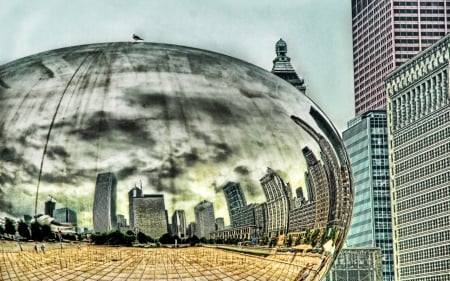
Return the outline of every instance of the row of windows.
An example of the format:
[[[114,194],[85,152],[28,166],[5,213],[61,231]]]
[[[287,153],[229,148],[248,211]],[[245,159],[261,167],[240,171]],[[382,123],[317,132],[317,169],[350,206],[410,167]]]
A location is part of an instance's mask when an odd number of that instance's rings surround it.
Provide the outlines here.
[[[447,188],[441,188],[425,194],[406,200],[402,202],[398,203],[398,212],[403,211],[408,209],[414,207],[427,203],[430,203],[436,200],[441,199],[444,197],[450,196],[450,190],[447,186]]]
[[[396,193],[397,200],[413,194],[418,194],[416,193],[422,192],[430,188],[441,185],[445,182],[450,182],[450,172],[446,172],[446,173],[441,174],[433,176],[433,177],[404,188],[397,190]]]
[[[428,263],[416,264],[412,266],[408,266],[406,267],[400,268],[400,273],[402,277],[405,275],[413,275],[426,273],[431,272],[429,273],[434,273],[439,271],[448,270],[449,267],[450,269],[450,260],[443,260],[441,261],[437,261]]]
[[[445,32],[439,32],[423,31],[425,32],[421,32],[421,36],[438,36],[442,37],[445,36]]]
[[[395,50],[398,51],[416,51],[416,52],[420,51],[420,47],[413,46],[413,47],[406,46],[402,46],[400,47],[395,47]]]
[[[440,213],[444,213],[449,211],[450,209],[450,201],[446,201],[438,204],[432,205],[426,208],[422,209],[416,210],[412,212],[401,215],[398,218],[398,224],[402,224],[407,223],[412,221],[416,221],[426,217],[432,216]]]
[[[428,122],[421,125],[399,136],[396,136],[394,142],[395,146],[398,146],[412,139],[417,139],[417,137],[443,124],[447,124],[450,120],[450,112],[447,112],[447,113],[437,117],[433,119]]]
[[[399,229],[398,232],[400,237],[405,237],[411,235],[417,235],[422,232],[430,231],[436,229],[444,227],[448,227],[450,224],[450,216],[447,215],[447,216],[434,219],[419,223],[408,226],[404,228]]]
[[[417,261],[429,259],[433,258],[437,258],[448,255],[450,254],[450,247],[447,246],[449,245],[445,245],[439,247],[431,248],[400,255],[400,262],[403,263],[412,262],[416,262],[417,264]]]
[[[446,158],[436,162],[432,163],[417,170],[408,173],[404,175],[400,176],[396,178],[396,185],[402,185],[402,184],[410,182],[416,179],[421,178],[425,176],[441,170],[442,169],[450,167],[450,158]]]
[[[399,150],[394,153],[395,158],[396,162],[404,157],[409,156],[419,151],[424,148],[429,147],[443,140],[447,140],[449,135],[450,135],[450,128],[445,128],[445,129],[437,132],[421,140],[415,142],[404,148]],[[397,144],[394,145],[397,146]],[[425,130],[424,133],[426,132]]]
[[[415,54],[396,54],[395,57],[397,59],[409,59],[415,56]]]
[[[423,153],[417,156],[404,162],[397,164],[395,168],[396,173],[406,170],[426,162],[432,159],[436,158],[449,152],[450,152],[450,142]]]
[[[418,24],[406,23],[397,23],[399,24],[394,24],[394,28],[401,28],[412,29],[416,29],[418,28]]]
[[[405,250],[411,248],[415,248],[420,247],[425,245],[429,245],[437,243],[439,243],[450,240],[450,231],[437,231],[439,232],[435,232],[428,235],[420,236],[407,240],[399,242],[399,249],[401,250]]]
[[[415,277],[411,279],[404,279],[404,281],[449,281],[450,279],[450,274],[447,274],[443,275],[438,275],[426,277],[421,277],[419,278]]]

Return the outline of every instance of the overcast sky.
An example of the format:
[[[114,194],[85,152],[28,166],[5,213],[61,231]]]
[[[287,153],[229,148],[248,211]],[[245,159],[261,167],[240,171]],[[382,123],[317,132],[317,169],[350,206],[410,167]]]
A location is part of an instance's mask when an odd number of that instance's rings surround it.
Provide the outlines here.
[[[339,0],[299,0],[277,1],[260,0],[254,1],[228,0],[166,0],[120,1],[116,0],[94,1],[60,1],[56,0],[22,1],[0,0],[0,64],[43,51],[74,45],[115,41],[130,41],[133,33],[140,35],[148,42],[168,43],[196,47],[230,55],[245,60],[270,71],[275,56],[274,45],[279,38],[283,38],[288,44],[288,54],[292,59],[292,63],[298,74],[303,76],[308,87],[308,95],[319,105],[335,124],[339,131],[345,129],[347,121],[354,117],[354,105],[352,61],[351,20],[350,2]]]

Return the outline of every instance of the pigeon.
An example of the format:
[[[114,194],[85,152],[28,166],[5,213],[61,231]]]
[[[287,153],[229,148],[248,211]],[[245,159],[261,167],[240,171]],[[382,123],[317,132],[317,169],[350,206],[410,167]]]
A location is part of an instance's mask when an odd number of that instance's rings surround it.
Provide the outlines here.
[[[145,39],[143,39],[137,35],[133,33],[132,39],[133,38],[135,42],[139,41],[143,41]]]

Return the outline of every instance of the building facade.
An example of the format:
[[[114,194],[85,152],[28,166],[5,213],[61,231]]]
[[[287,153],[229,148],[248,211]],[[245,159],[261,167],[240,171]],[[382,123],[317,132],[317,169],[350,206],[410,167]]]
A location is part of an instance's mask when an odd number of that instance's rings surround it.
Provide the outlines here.
[[[128,193],[129,212],[129,219],[130,227],[133,228],[135,223],[134,222],[134,211],[133,198],[142,197],[142,188],[140,188],[136,186],[134,186]]]
[[[386,79],[386,87],[388,96],[389,156],[393,218],[394,259],[396,280],[411,281],[437,281],[450,280],[450,130],[449,81],[450,36],[446,36],[388,75]]]
[[[351,226],[347,238],[347,245],[350,247],[377,247],[381,248],[382,255],[383,281],[394,281],[394,268],[392,238],[391,215],[391,207],[389,177],[388,146],[387,140],[388,136],[387,131],[387,115],[385,110],[373,110],[365,113],[348,122],[348,127],[343,133],[343,139],[346,147],[349,154],[355,183],[355,194],[353,214]]]
[[[238,225],[241,214],[241,209],[247,205],[246,199],[243,191],[239,183],[233,182],[229,182],[222,187],[226,201],[229,213],[230,221],[230,225],[233,227],[239,226]]]
[[[216,218],[215,223],[216,227],[216,231],[220,231],[225,229],[224,218],[220,217],[218,218]]]
[[[348,248],[343,248],[340,252],[326,276],[325,281],[358,281],[362,280],[367,281],[382,281],[383,279],[381,263],[382,258],[380,249],[375,247],[365,247],[361,248],[357,247],[350,247]]]
[[[174,235],[176,235],[181,238],[187,238],[187,224],[186,220],[185,211],[183,210],[175,210],[172,216],[172,231]]]
[[[94,197],[93,216],[94,232],[107,232],[116,229],[117,225],[116,216],[117,183],[117,177],[113,174],[115,173],[108,172],[104,173],[97,174]]]
[[[287,234],[288,226],[289,212],[291,208],[292,196],[291,188],[286,184],[284,182],[279,175],[275,173],[271,168],[267,168],[267,172],[260,180],[266,198],[267,216],[267,232],[270,237],[276,237],[282,234]]]
[[[77,216],[76,212],[68,208],[58,208],[60,209],[55,209],[53,212],[53,216],[55,220],[55,221],[63,223],[69,223],[75,226],[77,225]]]
[[[199,238],[205,237],[203,238],[210,239],[210,233],[215,232],[215,218],[213,204],[205,200],[195,206],[194,210],[195,214],[195,235]]]
[[[140,197],[133,198],[134,227],[138,230],[155,239],[159,238],[164,234],[168,232],[167,219],[164,200],[164,195],[155,194],[153,195],[144,195]]]
[[[432,1],[418,0],[352,0],[353,63],[354,67],[355,111],[357,116],[371,109],[380,109],[386,107],[386,99],[384,79],[387,74],[429,46],[447,33],[450,25],[447,23],[450,1],[446,0],[436,0]]]

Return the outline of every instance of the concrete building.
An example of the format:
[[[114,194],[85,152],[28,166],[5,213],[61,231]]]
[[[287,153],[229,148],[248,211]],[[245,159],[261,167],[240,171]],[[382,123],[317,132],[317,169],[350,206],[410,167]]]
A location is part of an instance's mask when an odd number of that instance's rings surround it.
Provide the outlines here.
[[[348,248],[343,248],[340,252],[324,280],[327,281],[381,281],[383,280],[381,264],[381,252],[379,248],[373,247],[350,247]]]
[[[195,214],[195,225],[196,223],[195,235],[199,238],[205,237],[203,238],[210,239],[210,233],[215,232],[215,218],[213,204],[205,200],[195,206],[194,210]]]
[[[435,281],[450,280],[450,137],[449,74],[450,36],[446,36],[400,67],[387,76],[386,83],[388,98],[388,135],[392,206],[395,272],[396,280]]]
[[[190,222],[188,226],[188,237],[194,237],[192,236],[196,235],[196,223],[194,222]]]
[[[77,225],[77,216],[76,212],[68,208],[58,208],[60,209],[55,209],[53,212],[53,217],[55,220],[55,221],[63,223],[69,223],[75,226]]]
[[[140,231],[153,238],[156,239],[160,238],[162,235],[168,232],[167,220],[164,199],[164,195],[153,194],[155,195],[144,195],[140,197],[133,198],[134,227]]]
[[[267,172],[260,180],[266,198],[267,214],[267,232],[269,236],[276,237],[282,234],[287,234],[288,226],[289,212],[291,208],[292,196],[291,188],[282,180],[280,176],[271,169],[267,167]]]
[[[93,216],[94,232],[107,232],[113,230],[117,228],[116,213],[117,184],[117,179],[113,172],[107,172],[105,173],[101,173],[97,175],[94,198],[93,212]]]
[[[176,235],[181,238],[187,238],[187,232],[188,234],[185,212],[184,210],[175,210],[172,216],[172,231],[174,235]]]
[[[264,203],[258,204],[255,207],[255,225],[257,232],[258,237],[262,237],[266,235],[268,235],[267,228],[268,213],[267,210],[267,204],[265,201]]]
[[[128,193],[129,211],[129,219],[130,227],[133,228],[135,223],[134,222],[134,214],[133,209],[134,211],[134,205],[133,198],[142,197],[142,188],[140,188],[136,186],[134,186]]]
[[[373,110],[365,113],[348,122],[348,127],[343,133],[343,139],[346,147],[349,154],[355,183],[355,194],[353,215],[350,229],[347,238],[347,245],[350,247],[377,247],[381,248],[382,255],[383,281],[394,281],[394,268],[392,238],[391,215],[391,207],[389,177],[387,117],[385,110]]]
[[[273,67],[271,72],[281,78],[285,80],[294,86],[303,93],[307,92],[305,87],[303,78],[299,77],[290,62],[291,58],[287,56],[287,44],[284,40],[280,39],[275,45],[275,49],[277,56],[273,61]]]
[[[314,201],[307,201],[297,207],[290,210],[289,215],[289,224],[288,229],[289,233],[299,233],[307,231],[315,228],[316,216],[316,205]]]
[[[118,214],[117,217],[117,225],[119,229],[121,229],[127,226],[127,221],[124,215],[120,214]]]
[[[239,183],[233,182],[229,182],[222,187],[226,201],[229,213],[230,221],[230,226],[234,227],[238,226],[240,222],[237,222],[238,218],[241,214],[241,209],[247,205],[246,199],[243,191]]]
[[[216,227],[216,231],[219,231],[225,229],[224,218],[220,217],[218,218],[216,218],[215,223]]]
[[[448,0],[437,0],[433,1],[403,0],[352,0],[353,59],[354,71],[355,105],[356,116],[370,109],[380,109],[386,107],[386,98],[384,80],[385,76],[395,68],[401,65],[416,54],[429,46],[447,33],[449,29],[448,20]]]
[[[46,202],[45,200],[45,205],[44,214],[53,217],[53,212],[55,209],[56,205],[56,201],[50,196],[50,197]]]

